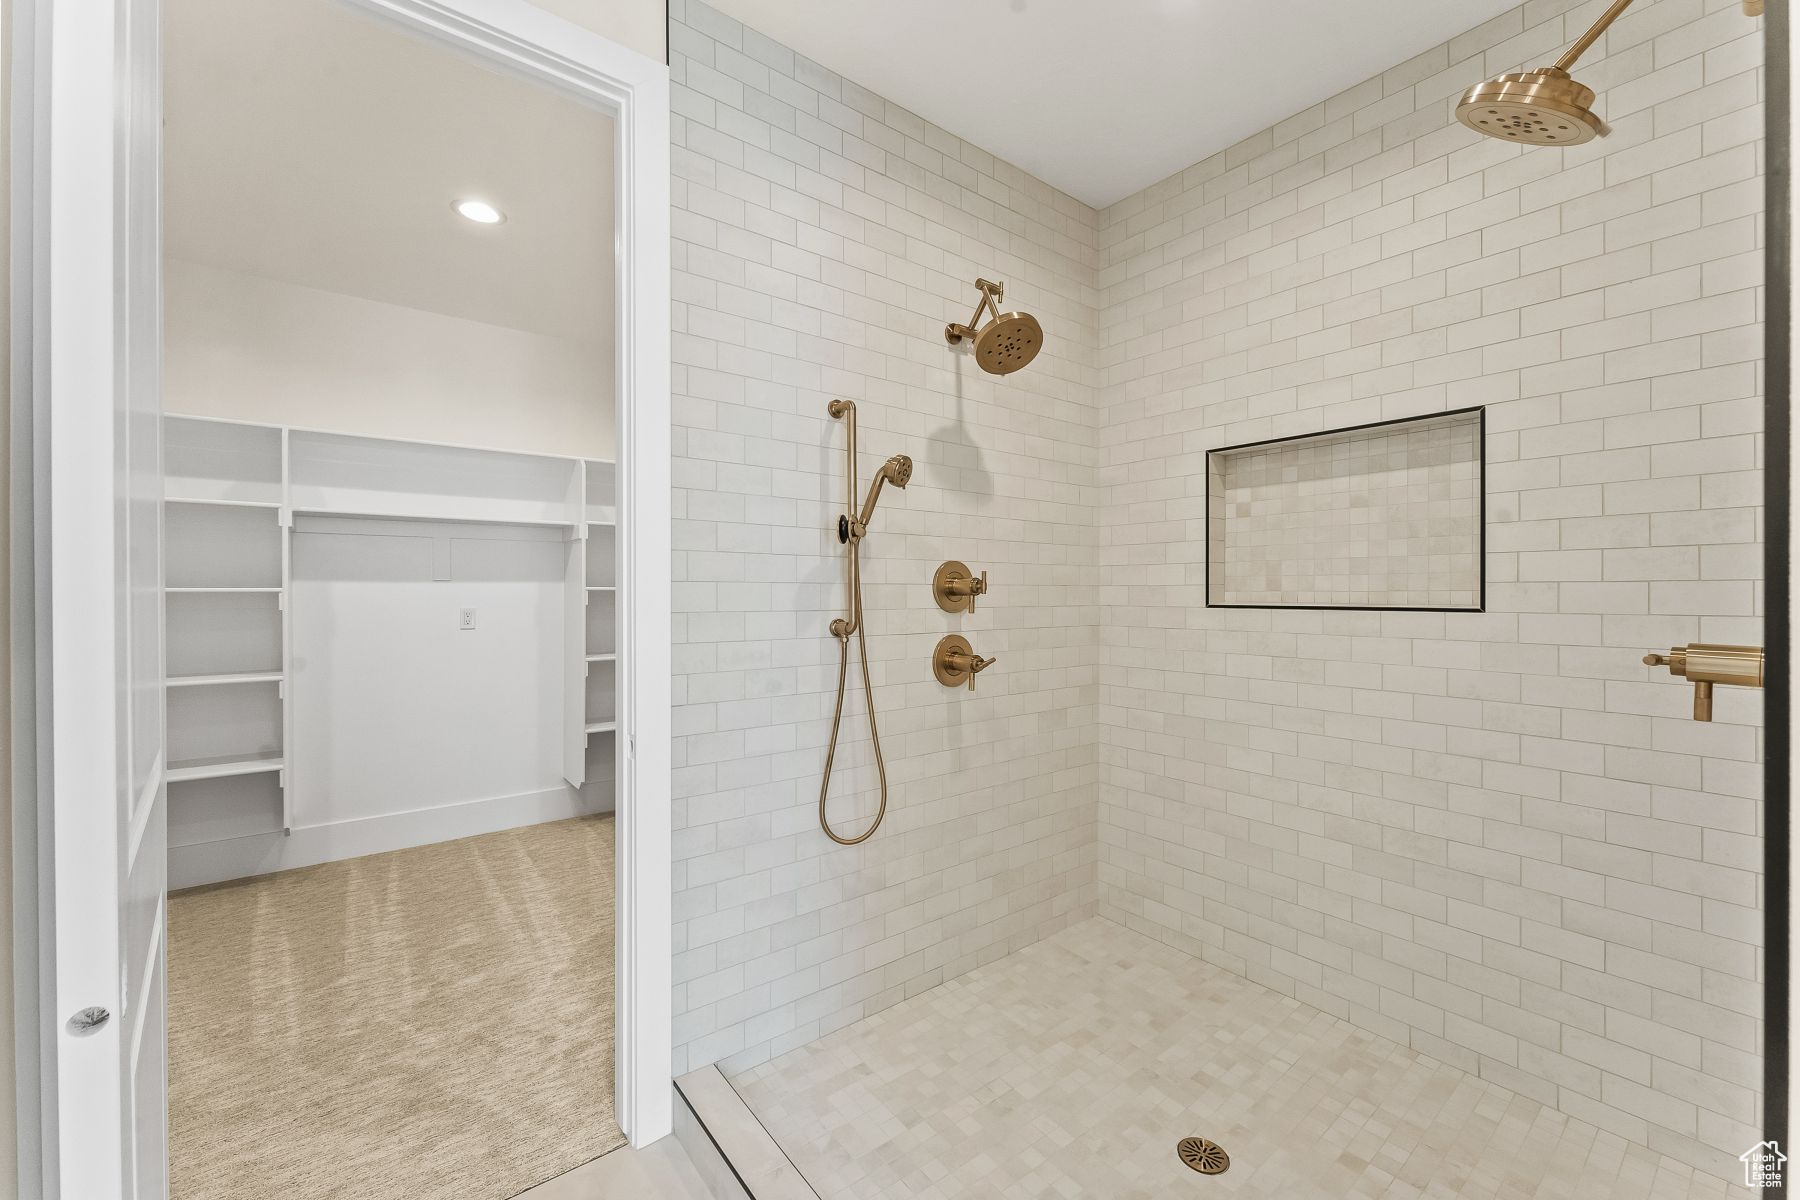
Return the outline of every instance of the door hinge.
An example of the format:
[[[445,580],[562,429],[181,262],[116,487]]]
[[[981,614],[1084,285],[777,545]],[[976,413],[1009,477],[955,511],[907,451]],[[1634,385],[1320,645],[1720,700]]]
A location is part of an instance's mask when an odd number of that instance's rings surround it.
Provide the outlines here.
[[[110,1019],[111,1015],[107,1008],[99,1006],[90,1006],[80,1010],[70,1017],[67,1023],[70,1032],[78,1036],[90,1034],[102,1028]]]

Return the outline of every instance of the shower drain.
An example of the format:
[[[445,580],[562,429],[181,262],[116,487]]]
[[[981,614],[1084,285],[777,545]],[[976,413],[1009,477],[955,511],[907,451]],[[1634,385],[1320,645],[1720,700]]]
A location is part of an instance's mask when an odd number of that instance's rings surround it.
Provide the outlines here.
[[[1223,1173],[1230,1165],[1229,1156],[1221,1147],[1207,1139],[1198,1137],[1188,1137],[1180,1140],[1177,1145],[1177,1154],[1181,1161],[1190,1168],[1203,1174],[1212,1175]]]

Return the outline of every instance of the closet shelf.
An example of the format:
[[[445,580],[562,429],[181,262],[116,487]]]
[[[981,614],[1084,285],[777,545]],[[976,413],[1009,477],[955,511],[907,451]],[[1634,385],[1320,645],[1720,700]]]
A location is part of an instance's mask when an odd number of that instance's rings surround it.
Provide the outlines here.
[[[469,524],[485,524],[561,528],[572,528],[580,523],[571,520],[516,516],[477,508],[396,505],[391,507],[363,504],[329,505],[310,503],[293,506],[292,512],[297,515],[413,521],[430,521]]]
[[[172,594],[279,594],[283,589],[279,586],[170,586],[165,588],[165,592]]]
[[[585,726],[585,732],[589,734],[604,732],[616,732],[617,724],[616,719],[598,722],[590,723]]]
[[[284,768],[284,759],[278,751],[265,754],[204,758],[172,762],[167,770],[166,779],[170,783],[237,776],[279,771]]]
[[[274,682],[280,682],[284,677],[281,671],[249,672],[178,676],[169,676],[166,680],[166,686],[172,688]]]
[[[258,500],[166,495],[165,504],[201,506],[278,509],[282,506],[279,500]]]

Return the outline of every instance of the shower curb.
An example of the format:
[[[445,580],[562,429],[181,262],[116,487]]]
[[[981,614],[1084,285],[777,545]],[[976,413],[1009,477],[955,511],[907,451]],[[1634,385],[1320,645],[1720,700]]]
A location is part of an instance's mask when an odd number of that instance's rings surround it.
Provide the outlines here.
[[[715,1200],[820,1200],[817,1194],[716,1066],[707,1066],[675,1079],[675,1137],[692,1160]]]

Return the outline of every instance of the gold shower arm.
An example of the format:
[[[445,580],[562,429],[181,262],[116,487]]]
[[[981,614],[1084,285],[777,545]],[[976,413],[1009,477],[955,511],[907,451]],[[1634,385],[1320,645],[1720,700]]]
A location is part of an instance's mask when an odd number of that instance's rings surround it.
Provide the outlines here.
[[[1594,43],[1630,4],[1633,0],[1616,0],[1584,35],[1575,42],[1556,63],[1554,69],[1567,73],[1584,52]]]
[[[966,338],[974,338],[984,309],[991,312],[997,320],[1000,315],[998,301],[1003,298],[1004,284],[977,278],[976,285],[982,294],[968,324],[949,323],[946,327],[946,340],[953,345]]]

